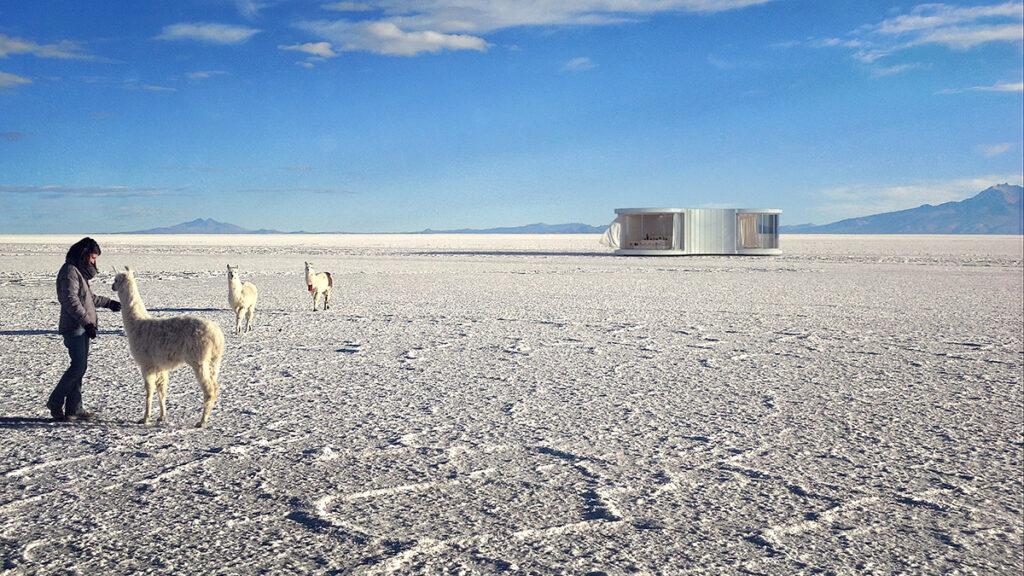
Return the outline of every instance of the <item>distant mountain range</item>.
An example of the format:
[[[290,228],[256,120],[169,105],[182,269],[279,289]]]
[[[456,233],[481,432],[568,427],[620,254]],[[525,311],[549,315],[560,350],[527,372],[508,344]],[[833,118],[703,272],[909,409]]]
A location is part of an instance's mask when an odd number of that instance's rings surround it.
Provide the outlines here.
[[[1004,234],[1019,235],[1024,234],[1024,186],[1002,184],[991,187],[968,199],[936,205],[925,204],[916,208],[847,219],[824,225],[804,224],[778,227],[781,233],[800,234]]]
[[[429,229],[413,234],[596,234],[603,233],[607,226],[597,227],[578,223],[558,224],[552,225],[540,223],[522,226],[481,229],[434,230]],[[211,219],[204,219],[200,218],[172,226],[127,232],[123,234],[302,234],[307,232],[285,232],[269,229],[249,230],[233,224],[221,222]]]
[[[1003,234],[1024,235],[1024,186],[1001,184],[989,188],[966,200],[935,205],[926,204],[916,208],[842,220],[826,225],[803,224],[778,227],[781,233],[798,234]],[[595,226],[579,223],[553,224],[536,223],[522,226],[479,229],[424,230],[413,234],[600,234],[606,230],[607,226]],[[200,218],[172,226],[129,232],[125,234],[301,234],[306,232],[285,232],[269,229],[252,230],[210,219]]]
[[[604,232],[608,226],[595,226],[579,223],[555,224],[536,223],[527,225],[514,227],[502,227],[483,229],[468,229],[438,230],[426,229],[418,234],[599,234]]]
[[[249,230],[233,224],[220,222],[212,219],[204,219],[201,218],[167,227],[162,227],[144,230],[125,232],[125,234],[283,234],[284,232],[269,229]]]

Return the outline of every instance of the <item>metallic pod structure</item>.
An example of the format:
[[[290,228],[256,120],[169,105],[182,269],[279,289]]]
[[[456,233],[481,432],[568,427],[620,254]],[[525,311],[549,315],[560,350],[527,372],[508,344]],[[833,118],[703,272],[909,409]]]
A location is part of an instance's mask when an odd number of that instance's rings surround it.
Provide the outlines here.
[[[781,255],[779,244],[779,219],[782,211],[778,209],[690,208],[623,208],[615,210],[617,216],[602,239],[602,243],[615,249],[617,255],[659,256],[679,255]]]

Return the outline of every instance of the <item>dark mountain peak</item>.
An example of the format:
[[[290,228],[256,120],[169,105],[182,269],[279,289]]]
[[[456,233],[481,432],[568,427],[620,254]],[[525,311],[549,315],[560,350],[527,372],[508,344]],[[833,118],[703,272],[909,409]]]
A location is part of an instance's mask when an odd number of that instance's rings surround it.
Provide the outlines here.
[[[785,233],[838,233],[871,234],[1020,234],[1024,233],[1024,187],[1005,183],[992,186],[972,197],[961,201],[952,201],[937,205],[925,204],[915,208],[847,219],[820,226],[784,226],[779,229]]]
[[[197,218],[193,220],[168,227],[164,227],[128,232],[132,234],[266,234],[279,233],[278,231],[262,229],[253,231],[228,223],[220,222],[210,218]]]
[[[974,199],[981,200],[1002,202],[1006,204],[1013,205],[1020,204],[1022,200],[1022,193],[1024,193],[1024,187],[1016,185],[1012,185],[1005,183],[990,187],[976,195]]]

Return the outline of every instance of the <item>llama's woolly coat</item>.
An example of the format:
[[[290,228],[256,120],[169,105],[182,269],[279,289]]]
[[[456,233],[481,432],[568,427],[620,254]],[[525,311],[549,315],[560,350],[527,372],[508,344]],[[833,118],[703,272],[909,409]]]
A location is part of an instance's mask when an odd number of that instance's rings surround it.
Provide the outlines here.
[[[133,274],[129,270],[116,276],[112,288],[119,293],[122,304],[122,316],[131,354],[139,366],[145,381],[147,397],[143,423],[149,420],[151,399],[156,390],[160,395],[161,420],[164,419],[169,371],[186,364],[192,368],[204,394],[204,407],[199,426],[204,426],[219,392],[218,377],[224,350],[224,336],[218,325],[211,321],[190,316],[155,318],[150,316],[139,294]]]

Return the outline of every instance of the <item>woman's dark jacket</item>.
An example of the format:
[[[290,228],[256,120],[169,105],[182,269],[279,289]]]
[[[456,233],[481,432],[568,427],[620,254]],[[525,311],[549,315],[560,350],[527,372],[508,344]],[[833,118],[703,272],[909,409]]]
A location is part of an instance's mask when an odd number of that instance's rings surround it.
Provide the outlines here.
[[[57,295],[61,308],[58,332],[62,334],[74,333],[79,327],[91,324],[98,327],[97,307],[108,307],[112,299],[102,296],[93,294],[88,281],[74,263],[66,262],[57,275],[56,286]]]

